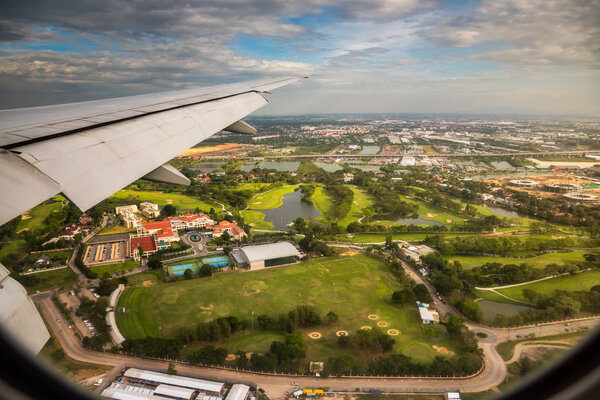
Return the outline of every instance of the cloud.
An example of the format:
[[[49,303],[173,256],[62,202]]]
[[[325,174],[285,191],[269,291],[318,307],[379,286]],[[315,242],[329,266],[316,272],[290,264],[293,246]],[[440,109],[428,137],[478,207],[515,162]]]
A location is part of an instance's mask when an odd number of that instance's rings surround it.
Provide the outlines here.
[[[476,9],[472,15],[464,17],[447,18],[445,22],[425,30],[426,36],[439,45],[461,47],[484,46],[474,57],[495,60],[508,64],[533,67],[556,65],[571,65],[600,66],[600,25],[598,21],[600,14],[600,1],[574,0],[510,0],[506,1],[484,0]],[[492,49],[485,49],[485,45],[491,45]]]

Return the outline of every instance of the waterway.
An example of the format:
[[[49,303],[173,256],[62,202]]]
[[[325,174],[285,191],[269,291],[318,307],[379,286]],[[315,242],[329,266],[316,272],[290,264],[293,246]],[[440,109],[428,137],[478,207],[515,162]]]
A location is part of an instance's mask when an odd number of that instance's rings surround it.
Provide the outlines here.
[[[289,224],[299,217],[306,219],[317,218],[322,215],[314,206],[312,202],[303,199],[301,191],[297,190],[297,191],[285,194],[283,200],[283,204],[279,207],[274,209],[260,210],[254,210],[265,214],[265,221],[273,223],[275,230],[289,230],[288,224]]]
[[[273,169],[278,171],[287,172],[293,172],[297,171],[300,165],[300,161],[263,161],[259,166],[259,168],[264,169]]]
[[[517,315],[521,312],[531,310],[531,307],[524,305],[519,305],[503,303],[484,299],[479,302],[481,308],[483,312],[483,317],[484,321],[489,322],[493,322],[497,314],[502,314],[508,317],[512,317]]]

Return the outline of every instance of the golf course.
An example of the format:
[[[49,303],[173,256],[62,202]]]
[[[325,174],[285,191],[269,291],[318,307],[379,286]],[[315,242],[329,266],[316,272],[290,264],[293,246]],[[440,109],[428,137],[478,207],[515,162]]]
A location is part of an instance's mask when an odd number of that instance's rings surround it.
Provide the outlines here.
[[[308,355],[327,357],[336,355],[339,349],[335,344],[337,339],[336,332],[344,330],[351,335],[361,328],[379,329],[392,335],[396,341],[395,351],[411,356],[418,360],[429,361],[441,353],[433,348],[433,344],[454,350],[442,326],[431,326],[428,340],[415,305],[400,307],[391,304],[391,293],[402,287],[381,261],[364,255],[355,255],[335,258],[322,258],[288,266],[270,268],[256,271],[232,271],[217,273],[211,277],[166,283],[155,281],[139,282],[136,286],[127,288],[121,297],[118,305],[117,324],[126,338],[163,337],[175,337],[179,328],[225,316],[232,315],[248,321],[264,313],[274,317],[287,312],[299,305],[306,304],[317,307],[323,315],[333,310],[340,318],[336,324],[313,327],[309,330],[300,329],[306,341]],[[267,351],[272,340],[281,335],[271,332],[260,332],[255,329],[228,338],[217,344],[231,351],[240,350],[260,352]],[[316,331],[321,335],[318,339],[312,339],[307,335]]]

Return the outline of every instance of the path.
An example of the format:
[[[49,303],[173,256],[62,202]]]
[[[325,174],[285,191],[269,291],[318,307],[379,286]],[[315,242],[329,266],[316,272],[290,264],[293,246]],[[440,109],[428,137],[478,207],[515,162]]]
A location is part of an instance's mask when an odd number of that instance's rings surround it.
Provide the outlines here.
[[[522,343],[517,343],[513,351],[513,355],[510,360],[504,362],[508,365],[515,362],[520,358],[522,353],[524,349],[537,348],[550,348],[567,349],[571,347],[570,345],[557,343],[555,344],[546,343],[528,342]]]

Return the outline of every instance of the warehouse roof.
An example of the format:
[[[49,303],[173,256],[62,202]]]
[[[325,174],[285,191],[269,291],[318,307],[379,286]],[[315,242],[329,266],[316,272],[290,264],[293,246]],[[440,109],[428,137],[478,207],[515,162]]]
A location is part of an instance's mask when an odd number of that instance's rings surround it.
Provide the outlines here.
[[[218,393],[223,389],[224,384],[222,383],[193,378],[170,375],[152,371],[142,370],[135,368],[129,368],[124,374],[126,377],[139,379],[172,385]]]
[[[248,262],[280,258],[287,257],[300,256],[298,250],[290,242],[279,242],[277,243],[242,247],[241,250]]]
[[[226,400],[244,400],[246,397],[250,388],[249,386],[241,384],[234,384],[231,389],[226,398]]]
[[[168,396],[183,399],[190,399],[195,391],[194,389],[190,389],[174,386],[163,384],[159,384],[154,391],[155,394]]]

